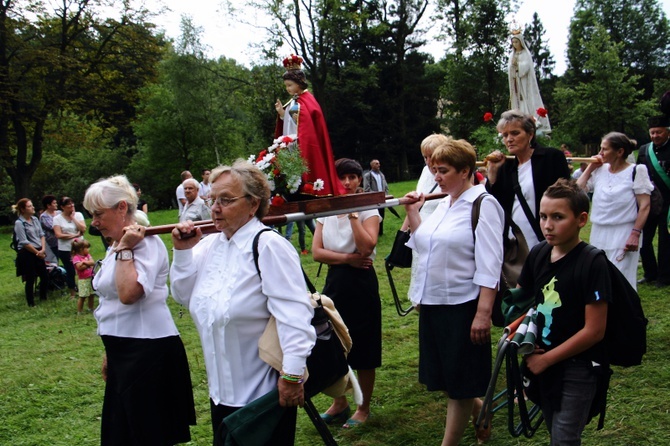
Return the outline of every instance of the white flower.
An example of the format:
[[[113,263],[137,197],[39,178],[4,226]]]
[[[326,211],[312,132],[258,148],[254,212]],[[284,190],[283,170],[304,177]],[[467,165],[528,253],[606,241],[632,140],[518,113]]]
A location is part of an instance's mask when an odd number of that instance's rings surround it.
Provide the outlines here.
[[[264,170],[268,167],[270,166],[271,161],[275,158],[275,154],[273,153],[269,153],[264,156],[262,160],[257,163],[257,165],[259,169]]]
[[[313,188],[315,191],[319,191],[323,190],[325,185],[323,180],[319,178],[314,181]]]
[[[302,180],[300,176],[292,176],[287,183],[289,190],[290,193],[294,193],[297,192],[302,182]]]
[[[256,156],[252,154],[252,156],[251,154],[247,160],[250,164],[256,165],[255,161],[256,157]]]
[[[269,186],[271,191],[275,190],[275,184],[274,180],[268,180]]]

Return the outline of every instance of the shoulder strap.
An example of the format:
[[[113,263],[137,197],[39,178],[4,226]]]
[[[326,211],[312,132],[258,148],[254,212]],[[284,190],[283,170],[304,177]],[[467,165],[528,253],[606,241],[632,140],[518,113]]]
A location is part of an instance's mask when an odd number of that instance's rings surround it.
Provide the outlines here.
[[[535,280],[537,278],[538,268],[538,259],[543,259],[549,256],[553,246],[549,245],[545,240],[530,250],[527,260],[532,266],[533,276]]]
[[[259,257],[259,253],[258,249],[259,241],[261,234],[268,231],[272,231],[280,235],[278,232],[271,228],[263,228],[256,234],[253,240],[252,245],[253,258],[256,269],[260,279],[262,280],[262,277],[258,261]],[[301,265],[301,270],[306,283],[309,290],[313,294],[317,292],[315,287],[310,280]]]
[[[478,223],[481,210],[481,204],[486,195],[490,195],[487,193],[483,193],[477,197],[473,202],[471,214],[471,224],[473,236],[473,240],[476,240],[476,236],[475,233]]]
[[[10,243],[10,247],[14,250],[18,252],[18,238],[14,228],[13,231],[13,235],[12,240]],[[26,240],[27,238],[26,221],[24,220],[18,220],[22,222],[24,229],[25,234],[26,232]]]
[[[526,217],[530,224],[539,242],[545,240],[540,227],[535,217],[532,213],[528,204],[521,190],[518,178],[518,169],[512,169],[512,175],[513,189],[518,199]]]

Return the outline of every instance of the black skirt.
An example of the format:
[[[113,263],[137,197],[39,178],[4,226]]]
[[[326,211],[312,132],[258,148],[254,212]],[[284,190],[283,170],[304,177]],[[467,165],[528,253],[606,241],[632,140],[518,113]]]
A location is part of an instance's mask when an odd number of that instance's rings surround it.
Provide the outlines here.
[[[422,305],[419,314],[419,381],[427,386],[428,391],[446,391],[451,399],[467,399],[483,396],[486,392],[491,375],[491,344],[479,345],[473,344],[470,337],[470,329],[477,310],[478,299],[458,305]]]
[[[352,369],[359,370],[373,369],[381,366],[382,352],[382,327],[381,302],[377,277],[373,268],[367,269],[354,268],[348,265],[334,265],[329,268],[323,293],[332,299],[336,307],[348,328],[353,344],[347,360]]]
[[[101,446],[166,446],[191,441],[189,425],[195,425],[196,421],[191,381],[187,358],[181,338],[177,336],[155,339],[142,339],[101,336],[106,350],[108,365],[106,387],[102,415]]]

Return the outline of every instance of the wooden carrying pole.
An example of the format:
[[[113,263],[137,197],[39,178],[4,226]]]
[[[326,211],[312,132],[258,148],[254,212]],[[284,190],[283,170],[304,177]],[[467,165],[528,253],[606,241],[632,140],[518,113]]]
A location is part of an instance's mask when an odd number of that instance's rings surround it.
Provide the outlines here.
[[[414,203],[413,199],[388,197],[382,192],[373,192],[302,201],[286,203],[280,207],[271,207],[271,213],[261,220],[265,225],[282,225],[286,223],[368,210],[385,208]],[[151,235],[171,233],[177,224],[147,227],[145,235]],[[193,222],[205,234],[218,232],[212,220]],[[443,193],[433,193],[425,196],[425,200],[432,200],[444,198],[447,194]]]
[[[575,163],[579,163],[583,162],[587,163],[591,163],[595,161],[595,158],[591,157],[566,157],[570,162]],[[486,161],[477,161],[476,164],[477,167],[486,166]],[[515,158],[513,155],[509,155],[505,157],[509,160],[511,160]]]
[[[382,192],[372,192],[301,201],[288,202],[278,207],[271,206],[269,214],[261,221],[268,226],[281,225],[292,222],[367,210],[386,208],[413,203],[411,199],[401,198],[397,199],[386,195]],[[146,235],[166,234],[172,232],[177,224],[150,227],[146,229]],[[218,232],[212,220],[207,220],[193,223],[200,228],[203,234],[208,234]],[[425,201],[444,198],[447,194],[441,193],[425,195]],[[569,158],[573,162],[584,162],[588,163],[595,162],[594,158]],[[485,165],[485,161],[478,161],[477,166]],[[507,156],[506,159],[514,159],[514,156]]]

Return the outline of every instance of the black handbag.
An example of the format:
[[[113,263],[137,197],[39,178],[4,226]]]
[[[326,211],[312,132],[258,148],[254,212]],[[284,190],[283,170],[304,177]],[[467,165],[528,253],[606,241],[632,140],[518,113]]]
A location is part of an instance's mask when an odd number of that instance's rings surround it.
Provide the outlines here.
[[[502,237],[504,252],[499,288],[497,292],[492,312],[492,325],[499,327],[505,327],[505,320],[502,308],[503,296],[507,290],[515,288],[524,263],[529,251],[527,243],[521,229],[505,214],[505,223]],[[481,208],[481,203],[487,193],[481,195],[474,201],[471,216],[471,223],[474,239]],[[508,233],[511,227],[514,238],[509,240]]]
[[[316,342],[305,362],[310,376],[305,382],[305,395],[311,398],[329,387],[348,373],[349,369],[345,353],[345,348],[336,333],[332,322],[323,306],[320,297],[312,298],[316,303],[314,314],[310,324],[314,326],[317,337]],[[257,232],[252,244],[253,257],[257,272],[261,276],[258,264],[258,244],[260,236],[263,232],[272,231],[270,227]],[[312,295],[318,295],[316,289],[302,269],[308,289]]]
[[[409,268],[412,264],[412,249],[406,246],[406,244],[410,238],[410,230],[405,231],[398,230],[390,253],[386,259],[387,262],[393,266],[403,268]]]

